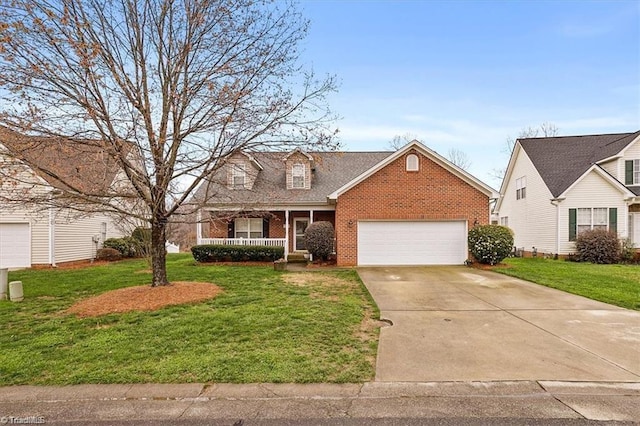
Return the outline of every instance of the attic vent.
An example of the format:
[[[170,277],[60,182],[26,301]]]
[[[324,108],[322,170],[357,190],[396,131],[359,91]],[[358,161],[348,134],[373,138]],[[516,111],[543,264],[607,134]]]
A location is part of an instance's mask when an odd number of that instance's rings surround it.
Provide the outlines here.
[[[409,154],[406,158],[406,170],[409,171],[418,171],[419,169],[419,160],[417,155],[413,154]]]

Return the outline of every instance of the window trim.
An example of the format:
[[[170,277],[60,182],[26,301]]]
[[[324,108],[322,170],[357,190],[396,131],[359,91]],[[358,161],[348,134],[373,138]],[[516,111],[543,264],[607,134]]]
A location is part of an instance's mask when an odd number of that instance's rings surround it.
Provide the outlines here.
[[[635,159],[631,161],[633,161],[632,172],[632,185],[640,185],[640,159]]]
[[[231,186],[234,188],[246,188],[247,177],[246,166],[244,163],[235,163],[232,165],[231,182]],[[242,178],[242,183],[236,182],[236,178]]]
[[[296,163],[292,165],[291,172],[291,189],[304,189],[306,186],[306,168],[305,164],[301,163]],[[301,178],[301,186],[299,180],[297,185],[296,183],[296,178],[299,179]]]
[[[583,231],[596,229],[599,227],[606,226],[606,230],[612,232],[617,232],[617,207],[581,207],[579,208],[569,208],[569,215],[568,225],[569,229],[569,241],[575,241],[578,235]],[[596,210],[603,210],[607,212],[604,215],[604,223],[594,223],[594,219],[596,215]],[[589,221],[588,225],[584,219],[584,215],[582,215],[583,222],[581,219],[580,211],[589,210]],[[588,229],[583,229],[579,231],[579,227],[588,227]]]
[[[420,167],[420,161],[418,155],[413,153],[411,153],[406,156],[405,163],[405,165],[406,171],[411,172],[415,172],[419,171]]]
[[[264,218],[235,218],[234,221],[234,238],[244,238],[248,239],[253,238],[264,238]],[[246,231],[242,230],[239,231],[239,227],[240,229],[239,223],[243,222],[246,221]],[[252,236],[251,233],[257,233],[259,232],[252,227],[252,221],[254,222],[254,226],[257,226],[259,230],[260,236]],[[239,237],[238,234],[240,232],[248,234],[246,237]],[[257,225],[259,220],[259,226]]]
[[[516,179],[516,200],[518,200],[526,198],[526,175]]]

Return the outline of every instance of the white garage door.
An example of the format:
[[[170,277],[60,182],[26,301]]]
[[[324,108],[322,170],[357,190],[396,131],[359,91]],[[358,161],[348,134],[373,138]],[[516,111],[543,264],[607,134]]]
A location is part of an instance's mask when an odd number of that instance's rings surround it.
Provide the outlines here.
[[[8,268],[27,267],[31,266],[30,257],[30,232],[28,223],[0,223],[0,268]]]
[[[364,221],[358,223],[358,265],[434,265],[463,264],[467,257],[467,243],[466,222],[462,221],[431,222],[387,221],[374,222]]]

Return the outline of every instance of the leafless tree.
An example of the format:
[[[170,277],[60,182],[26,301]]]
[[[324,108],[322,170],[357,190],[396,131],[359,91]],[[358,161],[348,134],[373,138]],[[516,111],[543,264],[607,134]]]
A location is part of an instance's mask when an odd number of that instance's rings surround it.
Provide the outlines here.
[[[60,176],[62,193],[55,196],[48,194],[31,202],[86,206],[103,211],[130,215],[147,222],[152,234],[152,286],[168,285],[164,244],[168,220],[188,201],[197,187],[238,150],[282,149],[297,146],[334,149],[333,117],[326,106],[325,95],[337,88],[333,76],[317,78],[299,63],[298,44],[307,34],[308,22],[290,1],[220,0],[18,0],[0,2],[0,126],[30,137],[30,143],[75,145],[80,151],[91,146],[122,172],[118,184],[105,189],[86,190]],[[45,167],[39,173],[52,172]]]
[[[464,152],[456,148],[450,148],[448,151],[446,156],[449,161],[464,170],[468,170],[471,166],[472,162],[468,155]]]
[[[545,122],[536,127],[532,127],[530,126],[522,129],[516,139],[511,136],[508,136],[502,149],[502,153],[506,155],[508,159],[511,155],[516,143],[517,139],[533,138],[540,137],[550,137],[557,136],[559,132],[558,127],[552,123]],[[491,169],[490,176],[499,181],[503,181],[507,167]]]
[[[409,133],[405,133],[404,135],[395,135],[388,143],[388,148],[392,150],[397,150],[401,148],[411,142],[415,140],[419,140],[417,135]]]
[[[462,169],[466,170],[470,167],[472,163],[468,155],[464,152],[456,148],[450,148],[447,153],[446,157],[449,161]],[[403,135],[395,135],[388,143],[388,147],[393,150],[397,150],[403,147],[412,141],[416,140],[422,143],[421,139],[416,134],[406,133]]]

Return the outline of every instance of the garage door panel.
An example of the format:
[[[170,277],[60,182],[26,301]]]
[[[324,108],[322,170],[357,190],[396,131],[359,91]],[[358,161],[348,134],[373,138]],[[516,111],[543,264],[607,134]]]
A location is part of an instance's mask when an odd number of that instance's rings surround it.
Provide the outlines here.
[[[366,221],[358,223],[358,265],[409,265],[462,264],[467,257],[466,248],[466,225],[465,221],[435,222],[396,222],[388,221],[373,222]]]
[[[30,252],[30,229],[28,223],[0,223],[0,268],[5,268],[28,267],[31,265]]]

